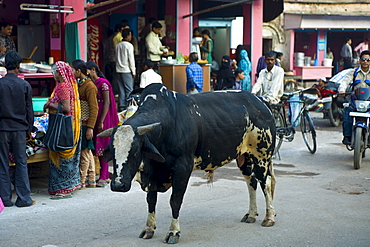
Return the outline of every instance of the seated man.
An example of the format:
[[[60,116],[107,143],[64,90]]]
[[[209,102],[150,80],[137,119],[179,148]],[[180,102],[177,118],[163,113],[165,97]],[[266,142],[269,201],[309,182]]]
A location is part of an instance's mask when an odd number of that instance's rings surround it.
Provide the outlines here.
[[[154,65],[152,61],[150,60],[146,60],[144,63],[144,72],[142,72],[140,79],[140,88],[144,88],[150,84],[155,83],[162,83],[162,79],[161,75],[157,74],[153,69]]]
[[[251,92],[258,95],[263,97],[271,104],[278,104],[282,95],[284,91],[284,71],[281,67],[275,66],[276,60],[276,52],[271,51],[266,53],[264,62],[267,64],[267,68],[261,70],[257,81],[253,87]]]
[[[370,62],[370,51],[366,50],[361,53],[360,58],[360,67],[355,69],[351,68],[347,69],[348,72],[341,82],[338,91],[344,95],[348,86],[350,86],[351,92],[358,88],[370,88],[370,72],[369,68]],[[352,127],[352,117],[349,116],[349,113],[355,109],[351,106],[344,108],[343,131],[343,135],[344,137],[342,143],[346,145],[351,145]]]
[[[244,71],[240,69],[235,69],[234,73],[235,77],[235,83],[233,87],[231,88],[234,89],[240,89],[238,90],[242,89],[241,81],[244,79],[245,75],[244,76]]]
[[[199,64],[197,63],[198,59],[198,56],[196,52],[194,52],[189,55],[189,59],[190,63],[186,68],[187,82],[187,86],[186,84],[188,94],[195,94],[201,92],[202,92],[203,84],[203,70]]]

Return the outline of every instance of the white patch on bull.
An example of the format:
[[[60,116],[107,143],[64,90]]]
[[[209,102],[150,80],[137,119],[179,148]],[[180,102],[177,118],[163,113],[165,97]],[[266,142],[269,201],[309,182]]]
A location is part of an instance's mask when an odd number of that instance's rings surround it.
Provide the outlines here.
[[[140,184],[142,184],[141,176],[141,172],[144,171],[144,164],[142,161],[141,163],[136,174],[135,175],[134,179],[132,181],[133,184],[135,181],[139,183]]]
[[[229,91],[225,90],[217,90],[212,92],[216,93],[226,93]]]
[[[198,170],[200,169],[196,166],[199,166],[202,162],[202,157],[201,156],[199,157],[194,157],[194,161],[193,170]]]
[[[177,101],[177,93],[173,91],[172,92],[174,97]]]
[[[163,96],[164,94],[164,92],[163,91],[167,89],[165,86],[162,86],[159,91],[160,91]]]
[[[238,93],[242,91],[243,90],[237,89],[228,89],[227,92],[234,93]]]
[[[173,218],[171,224],[170,229],[168,229],[172,232],[176,234],[176,233],[180,232],[180,228],[179,219],[177,219]]]
[[[199,106],[197,104],[193,104],[193,108],[198,109],[199,109]],[[201,113],[196,110],[195,109],[195,113],[199,116],[201,117]],[[190,108],[191,114],[193,114],[192,108],[191,110]]]
[[[147,222],[146,221],[146,226],[152,229],[152,230],[156,229],[156,216],[155,212],[151,213],[148,213]]]
[[[153,94],[150,94],[146,96],[142,103],[143,105],[144,102],[150,98],[154,99],[155,101],[157,99],[157,95]]]
[[[121,171],[123,167],[123,164],[127,162],[128,156],[131,149],[131,148],[135,134],[132,127],[129,125],[123,125],[118,127],[114,135],[113,147],[115,151],[115,157],[117,168],[117,176],[116,180],[118,183],[121,178]]]
[[[246,115],[245,117],[249,122],[250,123],[246,125],[246,128],[243,136],[242,141],[238,147],[237,145],[236,151],[238,155],[242,155],[242,154],[246,153],[255,157],[260,161],[264,159],[268,160],[267,153],[268,145],[266,148],[258,149],[257,147],[260,142],[264,142],[268,143],[266,139],[272,140],[272,136],[271,131],[270,129],[260,129],[250,122],[249,116]],[[268,161],[264,164],[261,163],[257,165],[259,165],[266,168],[264,172],[265,177],[268,171],[267,166],[268,168]]]

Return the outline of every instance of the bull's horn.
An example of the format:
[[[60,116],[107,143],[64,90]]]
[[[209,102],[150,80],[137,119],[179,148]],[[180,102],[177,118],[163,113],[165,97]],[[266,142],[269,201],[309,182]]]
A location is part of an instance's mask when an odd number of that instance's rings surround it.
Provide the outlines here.
[[[97,135],[99,137],[110,137],[112,135],[114,128],[110,128],[110,129],[105,130]]]
[[[150,125],[141,126],[137,128],[137,131],[139,135],[143,135],[150,131],[162,123],[159,122],[158,123],[148,124]]]

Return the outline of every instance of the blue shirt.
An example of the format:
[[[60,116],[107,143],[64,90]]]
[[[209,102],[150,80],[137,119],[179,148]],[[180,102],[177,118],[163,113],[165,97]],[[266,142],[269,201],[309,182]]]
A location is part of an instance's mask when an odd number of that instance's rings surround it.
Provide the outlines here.
[[[186,88],[187,86],[187,92],[189,92],[191,87],[197,88],[198,92],[201,92],[203,87],[203,70],[200,65],[195,62],[191,62],[186,68],[187,79],[187,83]]]

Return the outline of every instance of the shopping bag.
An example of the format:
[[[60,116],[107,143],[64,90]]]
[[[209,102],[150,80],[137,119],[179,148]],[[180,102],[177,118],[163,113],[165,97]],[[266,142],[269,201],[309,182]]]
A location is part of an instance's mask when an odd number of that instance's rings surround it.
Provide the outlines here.
[[[0,214],[2,212],[5,206],[4,205],[0,196]]]
[[[133,98],[132,98],[127,108],[127,110],[125,114],[125,118],[124,122],[125,121],[133,115],[137,110],[138,106],[136,100]]]
[[[58,113],[49,113],[49,123],[47,131],[44,138],[44,144],[50,151],[58,152],[74,148],[74,134],[72,126],[72,115],[63,115],[61,108],[61,104],[58,104]]]
[[[303,104],[300,99],[299,96],[294,96],[289,99],[289,105],[290,121],[294,128],[298,126],[300,123],[300,112],[303,106]]]

